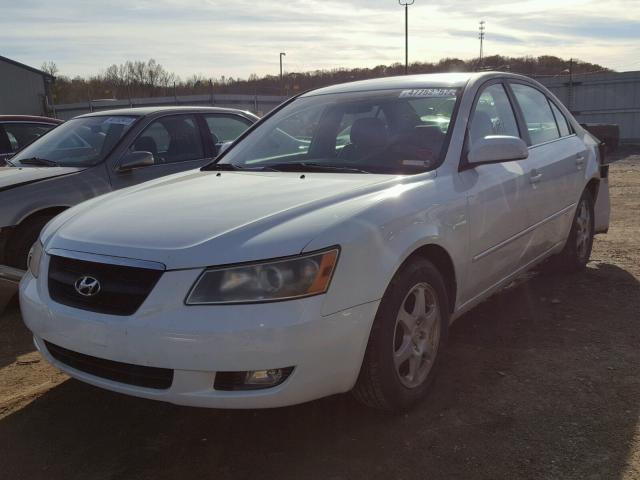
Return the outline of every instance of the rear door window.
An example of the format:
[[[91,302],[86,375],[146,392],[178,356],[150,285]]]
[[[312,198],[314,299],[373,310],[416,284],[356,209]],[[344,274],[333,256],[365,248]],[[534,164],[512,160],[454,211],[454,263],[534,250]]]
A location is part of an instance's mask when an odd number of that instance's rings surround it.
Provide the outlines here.
[[[241,117],[234,115],[228,115],[212,114],[210,115],[205,115],[205,120],[212,136],[214,143],[219,144],[233,141],[241,135],[251,124],[249,121]]]
[[[567,136],[571,134],[571,131],[569,127],[568,122],[566,118],[554,104],[550,102],[552,110],[556,119],[561,138]]]
[[[532,87],[523,84],[513,83],[511,87],[522,111],[531,141],[532,145],[535,145],[558,139],[560,136],[557,124],[546,96],[538,90]]]

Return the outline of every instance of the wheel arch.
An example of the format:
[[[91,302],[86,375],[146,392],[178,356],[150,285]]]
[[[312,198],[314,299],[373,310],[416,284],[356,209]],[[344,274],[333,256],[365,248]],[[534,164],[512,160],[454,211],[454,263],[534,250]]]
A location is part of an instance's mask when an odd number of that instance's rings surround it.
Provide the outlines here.
[[[39,209],[31,212],[24,216],[16,223],[16,227],[26,223],[38,217],[47,216],[53,217],[61,213],[69,208],[69,206],[53,206]]]
[[[585,187],[585,190],[589,191],[592,197],[593,202],[595,203],[597,199],[599,189],[600,179],[594,177],[589,180],[589,181]]]
[[[416,257],[420,257],[430,261],[434,264],[443,277],[448,297],[448,304],[449,312],[453,313],[455,309],[457,294],[457,282],[454,264],[452,258],[446,249],[437,244],[431,243],[419,247],[408,256],[403,263],[403,265],[409,262]]]

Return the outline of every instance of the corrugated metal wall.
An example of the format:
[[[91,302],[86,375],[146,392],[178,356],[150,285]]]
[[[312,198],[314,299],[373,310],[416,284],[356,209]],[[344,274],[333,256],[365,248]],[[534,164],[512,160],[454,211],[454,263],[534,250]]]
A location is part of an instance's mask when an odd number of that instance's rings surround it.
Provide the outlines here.
[[[232,108],[251,111],[259,115],[263,115],[274,108],[288,97],[265,95],[219,94],[217,95],[197,95],[170,97],[135,98],[128,100],[94,100],[90,102],[54,105],[55,117],[66,120],[88,112],[135,107],[185,105],[210,106]]]
[[[43,75],[2,60],[0,58],[0,115],[43,115],[45,102],[44,98],[45,94],[45,85]]]
[[[640,71],[633,72],[572,75],[571,82],[568,76],[536,78],[554,93],[574,114],[581,123],[611,123],[620,125],[620,141],[631,143],[640,143]]]

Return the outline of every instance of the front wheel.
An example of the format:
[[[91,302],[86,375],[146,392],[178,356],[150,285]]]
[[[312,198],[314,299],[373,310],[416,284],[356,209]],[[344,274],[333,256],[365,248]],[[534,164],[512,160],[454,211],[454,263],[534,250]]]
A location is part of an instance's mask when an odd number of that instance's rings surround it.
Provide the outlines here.
[[[449,316],[446,289],[441,275],[435,266],[427,260],[418,257],[401,268],[388,287],[382,300],[375,319],[359,377],[353,393],[358,400],[371,407],[389,411],[406,409],[426,396],[437,369],[446,338]]]
[[[574,272],[584,269],[589,261],[592,249],[594,234],[594,201],[590,192],[585,190],[578,203],[567,242],[562,252],[555,256],[550,258],[548,266],[551,271],[560,272]]]
[[[29,251],[38,238],[44,226],[54,217],[42,215],[31,219],[19,225],[13,233],[6,247],[6,265],[23,270],[27,270],[27,259]]]

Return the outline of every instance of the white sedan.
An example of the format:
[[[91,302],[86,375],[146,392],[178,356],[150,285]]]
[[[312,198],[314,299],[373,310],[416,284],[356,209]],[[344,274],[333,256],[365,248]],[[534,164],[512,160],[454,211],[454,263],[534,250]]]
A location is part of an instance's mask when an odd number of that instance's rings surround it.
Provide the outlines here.
[[[607,167],[602,164],[598,144],[547,89],[527,77],[501,73],[410,75],[321,88],[291,100],[262,119],[209,166],[165,177],[90,200],[63,213],[50,222],[31,251],[28,274],[22,279],[20,297],[23,316],[42,355],[56,367],[83,381],[112,391],[185,405],[225,408],[252,408],[285,406],[351,390],[365,404],[386,410],[405,409],[424,397],[435,375],[451,322],[511,281],[517,275],[546,260],[558,270],[582,270],[589,259],[594,233],[607,232],[609,217]]]

